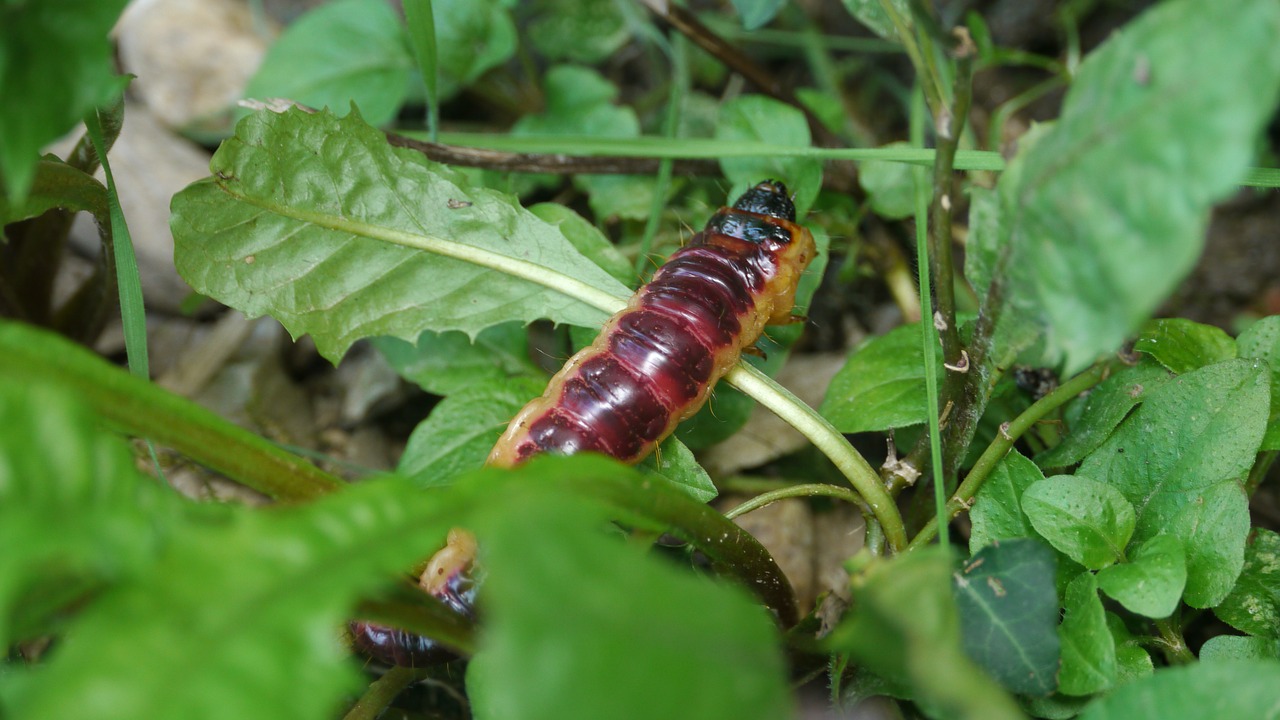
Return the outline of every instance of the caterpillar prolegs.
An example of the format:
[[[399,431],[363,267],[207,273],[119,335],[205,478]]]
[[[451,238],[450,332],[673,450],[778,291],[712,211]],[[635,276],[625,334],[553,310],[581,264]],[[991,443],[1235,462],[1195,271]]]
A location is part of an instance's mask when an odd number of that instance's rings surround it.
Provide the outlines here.
[[[790,322],[800,275],[817,253],[812,234],[796,222],[795,208],[783,183],[767,179],[747,191],[730,207],[721,208],[687,246],[676,252],[605,326],[594,342],[573,356],[551,380],[546,391],[516,415],[489,455],[487,465],[510,468],[539,453],[599,452],[631,464],[639,461],[704,405],[714,385],[760,337],[766,325]],[[358,622],[352,626],[359,647],[377,658],[400,664],[420,664],[437,659],[440,649],[425,638]],[[474,550],[474,540],[453,531],[448,546],[434,557],[421,582],[424,589],[451,604],[465,565],[461,554]]]

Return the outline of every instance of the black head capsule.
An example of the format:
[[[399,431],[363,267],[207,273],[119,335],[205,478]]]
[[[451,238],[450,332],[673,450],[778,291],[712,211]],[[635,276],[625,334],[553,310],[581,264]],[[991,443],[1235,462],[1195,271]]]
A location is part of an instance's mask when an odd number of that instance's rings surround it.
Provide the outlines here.
[[[793,222],[796,220],[796,210],[785,185],[779,181],[766,179],[744,193],[733,205],[734,209],[778,218]]]

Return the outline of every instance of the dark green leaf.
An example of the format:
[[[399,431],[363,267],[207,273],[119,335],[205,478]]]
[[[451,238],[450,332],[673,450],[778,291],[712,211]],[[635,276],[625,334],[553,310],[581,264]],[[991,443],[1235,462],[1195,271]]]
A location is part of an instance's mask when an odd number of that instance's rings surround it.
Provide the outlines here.
[[[1149,676],[1154,670],[1154,664],[1143,643],[1146,638],[1135,637],[1129,630],[1120,616],[1110,612],[1106,612],[1106,621],[1113,638],[1116,648],[1117,674],[1117,684],[1122,684],[1138,678]]]
[[[106,103],[119,94],[128,80],[114,76],[112,61],[112,46],[107,36],[127,2],[123,0],[41,0],[37,2],[9,3],[0,9],[0,97],[7,98],[0,106],[0,180],[9,204],[21,204],[29,188],[42,148],[73,128],[91,108]]]
[[[1021,500],[1023,509],[1038,533],[1064,554],[1088,568],[1096,570],[1111,565],[1123,557],[1125,547],[1134,530],[1135,516],[1133,507],[1118,490],[1108,485],[1079,476],[1058,475],[1035,483],[1023,492]]]
[[[1218,617],[1239,630],[1254,635],[1271,638],[1280,638],[1280,535],[1270,530],[1258,527],[1246,549],[1243,569],[1235,585],[1227,596],[1213,611]]]
[[[778,146],[808,147],[812,143],[808,125],[802,111],[774,99],[758,95],[746,95],[734,99],[721,106],[715,134],[716,139],[766,143]],[[799,217],[804,217],[817,195],[822,179],[821,161],[811,158],[774,157],[770,158],[724,158],[720,160],[721,167],[734,188],[730,195],[735,197],[767,177],[783,181],[792,193]]]
[[[1263,433],[1268,405],[1268,382],[1259,361],[1230,360],[1179,376],[1148,394],[1145,403],[1096,451],[1084,461],[1079,472],[1118,488],[1137,509],[1137,523],[1132,541],[1140,543],[1159,534],[1175,534],[1186,552],[1188,574],[1185,601],[1194,607],[1211,607],[1222,600],[1235,582],[1243,564],[1244,542],[1249,526],[1247,502],[1240,482],[1251,466]]]
[[[1125,562],[1103,569],[1097,576],[1098,585],[1102,591],[1119,602],[1131,612],[1151,618],[1164,618],[1170,616],[1177,607],[1186,583],[1187,572],[1185,554],[1178,539],[1171,535],[1157,535],[1131,549]]]
[[[528,330],[519,322],[496,325],[481,332],[473,340],[464,333],[456,331],[441,333],[426,331],[419,336],[416,344],[389,337],[374,338],[373,343],[397,372],[406,379],[417,384],[429,393],[448,397],[470,385],[490,381],[499,381],[515,377],[545,378],[545,374],[529,357]]]
[[[317,108],[328,108],[342,114],[354,102],[369,123],[380,126],[393,119],[406,95],[410,70],[414,64],[407,37],[399,19],[388,4],[379,0],[338,0],[318,7],[297,20],[274,43],[245,91],[246,96],[258,99],[283,97]]]
[[[534,282],[540,272],[561,274],[619,298],[630,291],[576,251],[560,232],[500,193],[469,186],[458,173],[425,160],[419,153],[389,147],[381,134],[353,115],[342,118],[293,110],[283,114],[259,113],[240,122],[236,137],[224,142],[210,165],[216,178],[196,183],[174,197],[172,222],[178,269],[196,290],[255,316],[270,312],[295,335],[312,334],[322,355],[336,360],[356,339],[387,334],[414,342],[423,330],[462,330],[469,335],[503,322],[541,318],[585,326],[602,324],[607,313]],[[478,264],[499,261],[530,271],[528,280]]]
[[[1270,370],[1271,403],[1267,430],[1260,450],[1280,450],[1280,315],[1263,318],[1248,327],[1238,337],[1239,356],[1249,358],[1259,358],[1267,360]]]
[[[1180,374],[1217,362],[1237,357],[1236,342],[1220,328],[1195,322],[1183,318],[1155,319],[1145,327],[1135,342],[1134,349],[1149,355],[1170,371]]]
[[[1090,392],[1076,418],[1070,422],[1070,431],[1060,444],[1049,450],[1036,456],[1036,463],[1044,468],[1065,467],[1079,462],[1103,443],[1136,404],[1141,402],[1147,394],[1167,381],[1172,376],[1163,368],[1149,360],[1130,367],[1124,367]]]
[[[469,86],[488,71],[508,61],[515,53],[519,37],[504,0],[433,0],[436,36],[448,40],[438,44],[439,79],[440,83],[439,93],[441,101],[447,100],[464,88]]]
[[[1225,661],[1196,664],[1162,669],[1151,676],[1128,684],[1091,704],[1081,716],[1081,720],[1132,720],[1136,718],[1177,718],[1181,720],[1221,720],[1225,718],[1266,718],[1274,720],[1276,716],[1276,688],[1280,686],[1280,662],[1256,660],[1246,661]]]
[[[1272,116],[1280,83],[1280,6],[1270,0],[1234,0],[1224,3],[1177,0],[1158,4],[1094,51],[1080,66],[1063,105],[1062,117],[1046,132],[1020,142],[1020,151],[999,179],[997,238],[974,237],[975,263],[1004,277],[986,312],[1000,311],[1009,346],[1016,349],[1036,340],[1042,342],[1040,364],[1056,365],[1063,360],[1068,375],[1118,347],[1187,273],[1201,253],[1209,208],[1232,191],[1247,167],[1259,131]]]
[[[959,620],[952,594],[950,557],[934,546],[871,567],[867,577],[855,579],[853,610],[828,638],[830,648],[850,653],[851,657],[898,686],[905,687],[931,716],[963,718],[1018,718],[1022,716],[1008,695],[970,660],[961,646]]]
[[[1280,660],[1280,640],[1267,637],[1247,637],[1222,635],[1211,638],[1202,645],[1199,655],[1200,660],[1205,663],[1222,661],[1259,659],[1264,660]]]
[[[740,16],[743,27],[747,30],[755,30],[769,23],[777,14],[786,0],[732,0],[735,9]]]
[[[569,707],[573,716],[601,718],[778,718],[791,712],[784,665],[771,618],[738,590],[681,572],[650,556],[639,545],[622,543],[598,533],[602,512],[569,495],[538,492],[537,482],[510,487],[480,523],[486,549],[485,626],[480,650],[467,670],[467,685],[476,718],[562,719]]]
[[[1015,450],[1010,452],[994,469],[977,494],[970,516],[972,523],[969,548],[972,554],[993,542],[999,540],[1033,537],[1035,533],[1031,523],[1021,506],[1021,497],[1026,488],[1039,481],[1044,479],[1039,469],[1029,460]]]
[[[543,0],[535,4],[527,29],[530,42],[546,58],[553,61],[562,60],[590,65],[602,62],[622,47],[632,37],[618,4],[610,2],[579,2],[575,0]]]
[[[1072,581],[1067,590],[1064,618],[1059,629],[1062,647],[1062,666],[1059,678],[1059,691],[1068,695],[1088,695],[1111,687],[1116,680],[1118,672],[1115,641],[1108,627],[1103,607],[1097,593],[1097,584],[1092,572],[1085,571]]]
[[[1019,694],[1046,695],[1056,689],[1059,660],[1059,639],[1057,633],[1059,606],[1055,585],[1055,555],[1048,547],[1034,539],[996,541],[968,559],[961,572],[953,575],[953,588],[960,620],[964,649],[969,656],[1008,689]]]
[[[832,380],[820,409],[823,415],[844,433],[886,430],[924,423],[927,419],[927,402],[924,377],[925,370],[919,324],[913,323],[895,329],[883,336],[874,338],[858,349]],[[935,354],[936,368],[941,372],[942,357],[940,347]]]

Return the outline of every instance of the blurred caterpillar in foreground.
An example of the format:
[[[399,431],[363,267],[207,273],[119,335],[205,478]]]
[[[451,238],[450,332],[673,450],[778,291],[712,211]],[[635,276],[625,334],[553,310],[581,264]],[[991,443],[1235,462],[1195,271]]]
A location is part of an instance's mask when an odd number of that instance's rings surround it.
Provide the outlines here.
[[[687,246],[676,252],[605,326],[594,342],[573,356],[551,380],[546,391],[517,414],[488,457],[487,465],[510,468],[539,453],[599,452],[630,464],[639,461],[704,405],[714,385],[760,337],[767,324],[790,323],[799,277],[817,253],[810,231],[797,224],[795,208],[783,183],[767,179],[747,191],[731,207],[721,208]],[[468,616],[475,588],[464,572],[474,554],[475,542],[466,531],[453,530],[446,548],[433,557],[421,580],[422,588]],[[423,665],[449,656],[449,652],[426,637],[358,621],[351,626],[358,647],[376,658],[398,664]]]

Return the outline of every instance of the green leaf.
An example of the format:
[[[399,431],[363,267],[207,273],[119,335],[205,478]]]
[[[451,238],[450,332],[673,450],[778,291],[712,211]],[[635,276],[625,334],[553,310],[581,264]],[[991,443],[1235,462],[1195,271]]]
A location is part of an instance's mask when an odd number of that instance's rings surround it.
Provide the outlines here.
[[[1236,341],[1219,328],[1195,322],[1184,318],[1156,319],[1145,327],[1136,340],[1134,349],[1149,355],[1170,371],[1180,374],[1224,360],[1234,359],[1237,355]]]
[[[1246,170],[1260,130],[1272,116],[1280,83],[1280,6],[1270,0],[1234,0],[1218,3],[1177,0],[1158,4],[1108,40],[1082,63],[1063,105],[1062,117],[1048,130],[1027,141],[999,179],[997,237],[974,237],[976,262],[1004,279],[985,312],[999,312],[1011,348],[1042,340],[1040,365],[1064,364],[1069,375],[1115,348],[1147,318],[1200,257],[1210,205],[1231,193]]]
[[[369,124],[380,126],[392,120],[406,96],[410,71],[415,65],[405,31],[398,17],[389,5],[379,0],[339,0],[318,7],[299,18],[275,41],[245,91],[246,96],[259,99],[282,97],[313,107],[345,112],[354,101]]]
[[[786,0],[732,0],[733,5],[740,17],[744,30],[756,30],[772,21],[784,4]]]
[[[601,511],[568,494],[548,492],[536,482],[511,485],[479,523],[486,550],[485,623],[480,649],[466,671],[469,694],[476,718],[533,719],[564,718],[566,707],[579,717],[616,718],[686,717],[735,719],[784,717],[791,711],[785,671],[772,619],[738,590],[677,570],[640,547],[600,535]]]
[[[439,91],[441,101],[447,100],[473,83],[488,71],[505,63],[514,56],[518,43],[518,35],[504,0],[433,0],[434,17],[437,37],[448,39],[438,45]]]
[[[1194,607],[1210,607],[1221,601],[1232,587],[1243,564],[1245,540],[1249,527],[1247,500],[1240,483],[1252,465],[1264,429],[1268,403],[1268,381],[1259,361],[1230,360],[1181,375],[1148,394],[1144,402],[1103,445],[1085,460],[1078,472],[1119,489],[1136,509],[1137,519],[1133,541],[1140,543],[1160,534],[1172,534],[1181,541],[1187,557],[1186,602]]]
[[[716,126],[715,139],[754,143],[761,142],[784,147],[810,147],[811,139],[807,121],[801,111],[774,99],[759,95],[744,95],[722,105]],[[770,158],[722,158],[719,163],[727,178],[733,183],[734,189],[730,196],[735,197],[767,177],[783,181],[792,194],[799,217],[805,217],[821,186],[822,172],[821,160],[791,156]]]
[[[611,296],[619,304],[629,291],[573,248],[563,234],[500,193],[468,186],[459,174],[424,159],[419,153],[389,147],[381,134],[352,115],[339,119],[328,113],[310,114],[293,109],[283,114],[257,113],[238,124],[236,137],[224,142],[210,164],[215,177],[190,186],[174,197],[172,221],[178,270],[194,289],[253,316],[270,313],[296,336],[311,333],[322,355],[334,361],[358,338],[387,335],[415,341],[423,330],[461,330],[472,336],[494,324],[543,318],[582,326],[601,325],[607,313],[537,283],[541,276],[565,276]]]
[[[1064,467],[1078,463],[1102,444],[1128,414],[1133,407],[1144,400],[1146,395],[1170,379],[1171,375],[1162,367],[1150,360],[1121,369],[1091,391],[1084,400],[1077,417],[1069,421],[1070,431],[1059,445],[1035,457],[1036,463],[1043,468]]]
[[[81,400],[68,390],[14,375],[0,376],[0,421],[7,430],[0,434],[0,546],[6,549],[0,556],[0,647],[49,631],[49,617],[66,609],[57,603],[41,603],[48,596],[68,603],[76,599],[74,593],[131,575],[155,553],[156,533],[170,523],[174,498],[139,476],[130,453],[118,437],[101,429]],[[61,597],[61,589],[72,588],[73,597]],[[25,623],[15,620],[20,615],[27,617]]]
[[[632,37],[625,18],[617,4],[609,2],[579,2],[575,0],[543,0],[534,5],[527,26],[528,38],[536,50],[550,61],[561,60],[591,65],[602,62],[622,47]]]
[[[1084,477],[1060,475],[1047,478],[1028,487],[1021,496],[1022,507],[1037,532],[1064,554],[1088,568],[1096,570],[1110,565],[1123,558],[1125,547],[1133,533],[1135,522],[1134,508],[1119,491],[1110,486]]]
[[[1087,571],[1078,576],[1068,587],[1065,604],[1065,613],[1059,630],[1062,647],[1062,665],[1059,677],[1059,691],[1067,695],[1088,695],[1111,687],[1116,680],[1118,672],[1115,641],[1108,627],[1103,606],[1097,594],[1097,583],[1092,573]]]
[[[1007,689],[1018,694],[1047,695],[1056,688],[1059,659],[1059,639],[1057,633],[1059,606],[1055,585],[1055,554],[1034,538],[993,542],[965,562],[962,572],[953,575],[953,589],[966,653]]]
[[[1029,460],[1015,450],[1006,455],[997,465],[979,490],[970,513],[972,525],[969,547],[971,554],[998,540],[1009,540],[1034,536],[1035,532],[1030,520],[1022,509],[1021,498],[1024,491],[1033,484],[1044,479],[1039,469]]]
[[[112,45],[107,36],[127,2],[123,0],[42,0],[38,2],[9,3],[0,8],[0,96],[8,99],[0,109],[0,181],[9,204],[18,205],[27,195],[41,151],[47,145],[72,129],[91,108],[107,103],[121,92],[128,81],[113,72]]]
[[[1178,718],[1182,720],[1220,720],[1224,718],[1276,718],[1276,687],[1280,687],[1280,662],[1256,660],[1246,661],[1224,661],[1163,668],[1149,677],[1130,683],[1091,704],[1081,716],[1081,720],[1131,720],[1135,718]]]
[[[573,210],[559,203],[539,203],[528,208],[529,212],[548,223],[555,226],[578,251],[624,285],[631,286],[635,284],[637,279],[631,264],[618,249],[598,228]]]
[[[442,400],[414,430],[401,457],[397,470],[421,486],[430,487],[450,483],[463,473],[481,467],[495,443],[513,416],[533,398],[542,394],[546,387],[546,379],[544,375],[477,382],[468,385]]]
[[[1202,663],[1238,660],[1280,660],[1280,640],[1264,637],[1246,637],[1222,635],[1210,638],[1201,647],[1199,657]]]
[[[694,499],[700,502],[711,502],[718,494],[718,490],[706,470],[698,463],[691,450],[675,437],[669,437],[649,456],[638,465],[642,470],[657,475],[686,492]]]
[[[545,378],[545,374],[529,357],[528,330],[520,323],[514,322],[493,326],[479,333],[473,340],[464,333],[455,331],[443,333],[424,331],[414,343],[390,337],[375,338],[372,342],[398,374],[430,393],[443,396],[451,395],[473,384],[501,381],[517,377]]]
[[[1151,675],[1154,670],[1154,663],[1143,644],[1148,638],[1136,637],[1129,631],[1122,617],[1107,611],[1106,616],[1107,625],[1112,635],[1116,649],[1117,673],[1117,684],[1123,684],[1132,680]]]
[[[619,90],[604,77],[590,68],[568,65],[552,67],[545,75],[546,111],[540,114],[525,115],[512,128],[512,136],[565,136],[603,138],[635,138],[640,136],[640,123],[635,111],[630,107],[615,105]],[[648,215],[654,192],[653,181],[649,177],[609,175],[579,175],[574,178],[575,186],[587,193],[593,213],[601,219],[617,216],[632,219],[642,219]]]
[[[832,380],[819,411],[842,432],[849,433],[886,430],[924,423],[927,419],[927,401],[924,378],[925,370],[918,322],[896,328],[883,336],[871,339],[854,353]],[[933,358],[940,374],[942,357],[940,347]]]
[[[935,545],[873,566],[866,577],[855,579],[853,609],[827,639],[828,645],[835,650],[848,652],[855,660],[892,683],[907,688],[931,717],[1014,718],[1023,717],[1007,694],[975,665],[961,647],[959,620],[951,587],[951,564],[949,556]]]
[[[358,684],[359,676],[337,632],[361,594],[371,592],[437,542],[459,511],[459,503],[417,492],[400,480],[365,483],[306,507],[263,510],[210,505],[189,509],[192,521],[164,538],[162,553],[139,579],[107,589],[70,623],[56,654],[13,686],[6,708],[23,717],[68,717],[93,706],[96,716],[115,718],[319,717],[330,713]]]
[[[1242,631],[1253,635],[1270,638],[1280,638],[1280,535],[1268,529],[1258,528],[1246,549],[1243,569],[1235,585],[1214,611],[1221,620]]]
[[[852,16],[882,38],[894,41],[898,40],[897,32],[890,18],[882,6],[882,0],[843,0],[844,6]],[[899,14],[905,18],[910,18],[910,11],[907,0],[889,0]]]
[[[902,219],[913,216],[916,191],[912,165],[899,162],[866,162],[859,165],[858,182],[869,195],[872,209],[879,215],[888,219]],[[907,148],[912,146],[905,142],[896,142],[883,146],[887,148]]]
[[[1153,618],[1168,618],[1177,607],[1186,583],[1187,572],[1185,554],[1178,539],[1171,535],[1157,535],[1133,549],[1125,562],[1103,569],[1097,576],[1099,588],[1133,613]]]
[[[1260,450],[1280,450],[1280,314],[1260,319],[1242,332],[1238,339],[1240,357],[1259,358],[1266,360],[1270,369],[1271,404],[1267,429]]]

